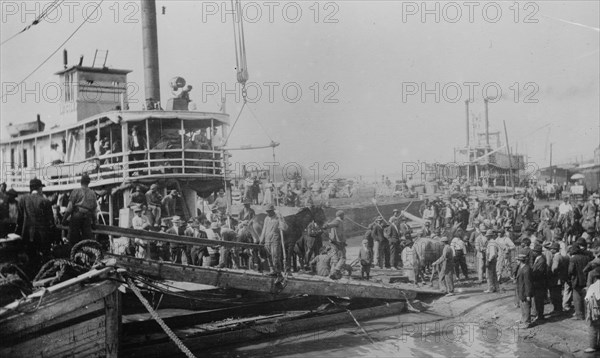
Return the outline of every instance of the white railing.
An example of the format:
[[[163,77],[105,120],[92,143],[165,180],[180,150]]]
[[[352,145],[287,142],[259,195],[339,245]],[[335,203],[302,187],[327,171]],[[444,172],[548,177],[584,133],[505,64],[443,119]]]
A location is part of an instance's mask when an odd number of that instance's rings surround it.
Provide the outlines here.
[[[79,162],[56,164],[48,164],[38,168],[16,168],[6,170],[2,179],[16,187],[28,187],[30,179],[36,177],[40,179],[48,186],[70,185],[79,183],[80,178],[83,173],[89,174],[93,182],[114,180],[118,184],[129,178],[160,176],[178,176],[204,178],[221,178],[225,175],[221,158],[222,152],[209,150],[187,149],[165,149],[163,150],[147,150],[116,153],[94,157]]]

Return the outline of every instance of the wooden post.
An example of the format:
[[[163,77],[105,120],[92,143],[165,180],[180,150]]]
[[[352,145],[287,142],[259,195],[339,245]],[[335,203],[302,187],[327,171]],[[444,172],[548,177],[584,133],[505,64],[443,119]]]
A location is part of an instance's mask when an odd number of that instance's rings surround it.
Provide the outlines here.
[[[181,169],[181,173],[185,173],[185,149],[184,151],[185,145],[185,135],[184,120],[180,118],[180,124],[181,124],[180,128],[181,142],[181,154],[180,152],[181,158],[181,163],[182,167]]]
[[[106,358],[117,358],[119,355],[120,342],[121,326],[121,297],[120,292],[118,289],[104,298],[105,310],[105,336]]]
[[[151,174],[150,171],[151,164],[150,159],[151,159],[150,150],[150,145],[149,126],[149,119],[147,118],[145,119],[146,137],[146,145],[147,157],[148,173],[146,174],[150,175]]]
[[[129,175],[129,155],[126,153],[130,151],[129,145],[128,128],[128,124],[126,121],[121,127],[122,155],[123,171],[123,180],[127,179]]]

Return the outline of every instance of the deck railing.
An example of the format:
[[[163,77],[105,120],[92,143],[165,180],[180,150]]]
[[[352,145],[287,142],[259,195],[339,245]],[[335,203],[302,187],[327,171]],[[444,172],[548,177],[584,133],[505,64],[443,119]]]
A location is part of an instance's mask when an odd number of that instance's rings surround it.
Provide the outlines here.
[[[35,168],[27,168],[19,167],[4,170],[2,181],[10,183],[15,187],[28,187],[30,179],[36,177],[40,179],[48,186],[59,186],[79,183],[80,178],[83,173],[88,173],[93,181],[101,181],[109,183],[113,180],[120,183],[130,178],[161,176],[177,176],[207,178],[219,178],[224,176],[222,151],[193,149],[149,149],[151,150],[132,151],[96,156],[79,162],[39,165]]]

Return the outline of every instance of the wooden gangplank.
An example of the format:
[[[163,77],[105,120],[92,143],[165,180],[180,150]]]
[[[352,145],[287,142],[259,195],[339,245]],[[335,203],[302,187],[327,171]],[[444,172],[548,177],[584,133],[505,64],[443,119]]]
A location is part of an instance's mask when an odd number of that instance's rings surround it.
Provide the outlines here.
[[[219,287],[271,293],[275,295],[296,295],[301,294],[325,296],[375,298],[389,300],[413,300],[418,293],[439,294],[439,292],[420,288],[407,284],[385,284],[368,281],[349,279],[334,280],[324,277],[296,273],[284,279],[268,276],[254,271],[184,265],[161,261],[150,260],[117,255],[106,254],[116,259],[116,265],[135,273],[163,280],[191,282]]]
[[[94,234],[102,234],[111,236],[135,238],[146,240],[166,242],[185,245],[206,245],[232,247],[237,247],[255,249],[261,249],[265,247],[259,244],[224,241],[190,237],[150,231],[140,230],[103,225],[97,225],[93,231]]]

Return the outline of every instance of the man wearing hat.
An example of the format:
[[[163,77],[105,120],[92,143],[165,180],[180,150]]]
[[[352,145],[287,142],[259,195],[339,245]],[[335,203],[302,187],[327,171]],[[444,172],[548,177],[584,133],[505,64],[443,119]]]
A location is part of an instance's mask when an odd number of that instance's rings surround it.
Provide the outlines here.
[[[98,208],[97,200],[95,192],[88,187],[91,180],[87,174],[83,174],[81,178],[81,187],[73,190],[70,195],[65,217],[64,220],[70,217],[68,237],[68,241],[72,246],[82,240],[94,239],[92,232],[92,226],[96,219],[96,212]]]
[[[385,254],[382,252],[384,249],[382,245],[388,245],[387,239],[383,236],[383,216],[378,216],[374,222],[369,227],[370,231],[370,235],[373,241],[373,264],[382,268],[384,267],[384,260]],[[389,256],[388,254],[386,263],[389,265]],[[389,246],[387,249],[389,253]]]
[[[332,271],[332,275],[336,276],[340,272],[342,268],[346,263],[346,241],[344,223],[345,212],[339,209],[336,213],[336,218],[330,222],[325,224],[322,229],[326,230],[329,229],[330,231],[329,237],[331,242],[337,246],[339,255],[339,259],[336,265]]]
[[[143,208],[140,206],[134,206],[133,208],[134,216],[132,219],[132,228],[138,230],[147,230],[152,226],[147,218],[148,217],[143,216]]]
[[[16,210],[17,206],[17,202],[16,200],[17,194],[15,190],[11,188],[7,193],[6,188],[6,183],[1,183],[0,186],[0,238],[4,238],[7,234],[15,231],[18,210]]]
[[[499,253],[499,257],[496,270],[498,277],[498,282],[500,282],[503,274],[506,269],[510,276],[511,272],[510,268],[512,260],[512,255],[516,248],[515,244],[513,242],[510,237],[510,230],[501,230],[501,234],[499,236],[496,240],[498,245]]]
[[[364,279],[366,274],[366,279],[369,280],[370,278],[370,270],[372,263],[372,258],[373,258],[371,250],[368,247],[368,240],[363,238],[362,242],[362,246],[359,252],[358,258],[361,266],[361,278]]]
[[[133,206],[134,217],[132,219],[132,228],[138,230],[148,230],[151,226],[149,222],[146,217],[142,215],[144,210],[139,206]],[[148,244],[148,241],[139,238],[135,238],[134,243],[136,244],[136,248],[135,256],[138,258],[143,258],[150,259],[150,252]]]
[[[484,283],[484,275],[486,275],[486,266],[487,268],[486,259],[486,252],[488,240],[486,236],[486,227],[484,224],[480,224],[478,231],[478,234],[475,239],[474,244],[477,260],[477,269],[478,279],[479,283]]]
[[[568,257],[564,256],[560,253],[560,246],[558,242],[553,242],[549,248],[552,254],[552,262],[550,265],[548,284],[550,293],[550,297],[553,307],[551,314],[559,314],[563,312],[562,295],[563,287],[568,278],[568,269],[569,261]]]
[[[521,313],[521,324],[520,328],[529,328],[531,324],[531,303],[534,297],[533,280],[530,266],[528,265],[529,260],[528,256],[520,253],[517,257],[518,262],[518,267],[516,275],[516,291],[517,297],[520,303]]]
[[[141,186],[136,186],[135,190],[134,191],[131,196],[130,201],[129,207],[147,205],[147,202],[146,197],[142,190]]]
[[[177,190],[173,189],[162,200],[162,204],[163,210],[167,217],[171,217],[176,215],[177,200],[179,196]]]
[[[393,215],[389,218],[388,222],[398,221],[400,217],[400,210],[398,209],[394,209],[393,211]]]
[[[210,208],[211,212],[209,215],[209,221],[212,222],[220,222],[221,220],[221,215],[217,206],[215,205],[211,205]]]
[[[493,230],[487,230],[485,235],[487,239],[486,254],[486,263],[487,279],[488,289],[483,292],[486,293],[490,293],[497,292],[498,288],[497,274],[496,270],[497,266],[498,254],[498,245],[495,239],[496,235]]]
[[[271,268],[270,276],[279,276],[282,270],[283,263],[282,257],[284,248],[282,244],[281,232],[287,231],[288,226],[283,217],[279,214],[275,212],[275,207],[271,204],[266,208],[267,216],[264,221],[262,231],[259,240],[260,244],[264,245],[268,255],[269,264]]]
[[[243,198],[243,207],[240,211],[238,215],[238,220],[242,222],[252,220],[255,216],[255,212],[251,207],[251,199],[247,198]]]
[[[155,183],[151,185],[149,190],[145,194],[148,207],[154,216],[157,226],[161,216],[162,212],[161,208],[162,204],[162,195],[158,192],[159,186]]]
[[[177,244],[171,243],[170,246],[171,262],[175,263],[186,264],[192,264],[191,259],[187,250],[186,245],[181,244]],[[183,236],[185,235],[185,227],[180,216],[173,216],[171,220],[172,227],[165,232],[172,235]]]
[[[587,283],[587,278],[584,272],[584,268],[592,260],[586,252],[587,243],[581,238],[571,247],[571,255],[569,263],[568,273],[573,293],[573,302],[575,309],[575,313],[573,319],[580,320],[584,319],[584,293],[583,291]]]
[[[400,223],[400,219],[396,218],[395,220],[389,222],[389,226],[384,230],[384,236],[387,238],[389,245],[390,269],[398,269],[400,253],[400,238],[401,234],[399,228]]]
[[[544,302],[547,295],[547,277],[548,269],[545,257],[542,253],[542,245],[537,244],[532,248],[532,253],[534,258],[532,270],[532,276],[534,293],[535,321],[540,321],[544,319]]]
[[[432,204],[428,204],[425,208],[422,214],[422,218],[427,221],[428,221],[431,223],[434,219],[434,210]]]
[[[420,237],[431,237],[432,233],[431,228],[431,223],[428,219],[426,222],[425,220],[424,226],[421,231]]]
[[[52,244],[51,240],[50,231],[54,227],[54,223],[51,203],[42,193],[43,184],[39,179],[35,178],[30,180],[30,194],[21,195],[18,199],[17,206],[18,211],[16,233],[22,237],[25,249],[29,259],[37,270],[44,259],[49,258],[50,249]]]
[[[448,238],[444,236],[441,239],[441,241],[444,245],[442,252],[442,254],[439,259],[435,261],[432,265],[438,266],[439,278],[439,288],[443,291],[449,296],[453,295],[454,287],[453,276],[454,272],[453,267],[453,260],[454,262],[453,253],[451,247],[450,247]]]
[[[213,201],[213,206],[217,207],[221,215],[225,215],[227,211],[228,205],[227,200],[224,195],[225,191],[222,189],[220,189],[216,198],[214,202]]]
[[[468,270],[466,260],[466,245],[463,238],[462,234],[459,234],[453,238],[450,244],[453,251],[454,261],[454,266],[457,280],[460,280],[460,272],[462,271],[463,275],[468,282],[469,279],[468,274]]]

